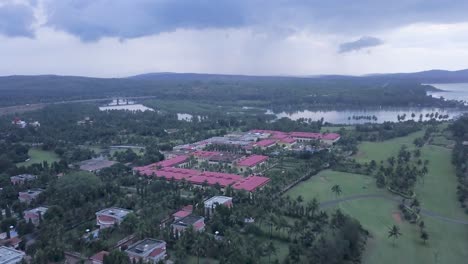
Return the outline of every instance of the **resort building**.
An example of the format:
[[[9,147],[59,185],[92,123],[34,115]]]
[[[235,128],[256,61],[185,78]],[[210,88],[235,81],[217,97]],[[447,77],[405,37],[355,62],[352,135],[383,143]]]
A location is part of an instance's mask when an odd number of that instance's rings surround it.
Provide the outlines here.
[[[171,226],[178,235],[182,234],[187,228],[192,227],[194,231],[200,232],[204,231],[205,228],[204,217],[194,215],[190,215],[181,219],[175,220]]]
[[[213,213],[217,205],[221,205],[231,208],[233,204],[232,201],[232,197],[222,196],[213,196],[204,202],[205,213]]]
[[[119,225],[124,219],[128,214],[132,212],[133,211],[121,208],[114,207],[110,208],[107,208],[100,211],[96,212],[96,225],[97,225],[102,229],[112,227],[115,225]]]
[[[268,156],[258,155],[252,155],[238,161],[236,165],[237,168],[242,172],[249,170],[255,170],[266,163],[269,157]]]
[[[159,262],[159,261],[163,261],[166,257],[166,241],[158,240],[150,238],[145,239],[137,242],[129,246],[125,251],[128,255],[132,261],[137,262],[141,259],[145,263],[150,263],[155,264]]]
[[[32,181],[37,179],[37,177],[36,175],[28,174],[22,174],[18,175],[10,177],[10,179],[11,183],[15,185],[20,184],[24,184],[25,182]]]
[[[39,225],[48,209],[47,207],[42,206],[36,208],[24,211],[24,218],[26,222],[30,222],[29,221],[36,226],[38,226]]]
[[[44,190],[42,189],[33,189],[23,192],[19,192],[18,197],[20,201],[28,204],[37,198],[41,192],[42,193]]]

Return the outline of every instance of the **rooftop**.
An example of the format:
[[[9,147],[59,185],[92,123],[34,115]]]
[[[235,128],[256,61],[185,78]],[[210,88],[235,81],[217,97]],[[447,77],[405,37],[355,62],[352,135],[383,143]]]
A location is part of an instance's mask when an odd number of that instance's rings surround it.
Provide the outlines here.
[[[292,137],[303,138],[319,139],[323,136],[322,135],[321,133],[307,132],[291,132],[290,134]]]
[[[243,166],[250,167],[254,166],[267,160],[268,158],[268,156],[258,155],[252,155],[250,156],[245,158],[239,161],[237,165],[239,166]]]
[[[153,239],[151,238],[147,238],[139,241],[131,245],[130,245],[126,251],[127,253],[134,256],[145,257],[152,253],[152,251],[158,248],[165,247],[166,243],[165,241]]]
[[[131,210],[115,207],[110,207],[112,208],[107,208],[96,212],[97,215],[101,215],[110,216],[116,218],[123,218],[128,214],[132,212]]]
[[[204,202],[205,207],[211,207],[215,204],[223,204],[229,201],[232,201],[232,197],[222,196],[213,196]]]
[[[165,167],[158,169],[154,168],[150,166],[146,166],[140,167],[134,169],[143,175],[150,176],[172,180],[178,181],[185,180],[193,184],[201,185],[205,183],[205,182],[209,185],[213,185],[218,184],[222,187],[225,187],[229,185],[233,185],[239,182],[242,182],[246,180],[241,175],[234,174],[215,172],[204,171],[204,172],[198,170],[178,168],[169,167]],[[245,189],[255,189],[255,182],[249,180],[248,183],[253,184],[254,187],[250,187]],[[243,187],[239,188],[243,190]],[[244,184],[240,186],[244,186]]]
[[[79,165],[80,170],[89,171],[97,171],[111,166],[117,163],[118,162],[107,160],[109,159],[101,158],[92,158],[94,159],[85,160],[77,163],[78,167]]]
[[[178,218],[182,218],[186,217],[192,213],[189,211],[184,210],[180,210],[173,214],[174,217]]]
[[[181,219],[174,222],[174,224],[184,226],[188,226],[192,225],[201,220],[204,220],[204,217],[194,215],[190,215],[186,217]]]
[[[290,137],[288,137],[280,139],[280,142],[284,143],[288,143],[290,144],[296,142],[296,141],[295,139]]]
[[[0,246],[0,263],[19,263],[21,259],[25,256],[25,253],[21,251],[13,249],[13,248],[2,246]]]
[[[13,181],[13,179],[18,180],[33,180],[37,178],[37,176],[36,175],[28,174],[19,174],[21,175],[17,175],[10,177]]]
[[[91,260],[103,262],[104,256],[108,255],[110,253],[106,251],[101,251],[99,252],[94,255],[90,257]]]
[[[43,215],[47,212],[48,208],[43,206],[35,208],[28,210],[24,211],[25,214],[29,213],[36,214],[40,212]]]
[[[270,181],[270,179],[266,177],[256,176],[250,176],[233,185],[233,188],[236,189],[241,190],[239,189],[245,190],[250,192],[256,190],[254,189],[260,188],[265,185]]]
[[[19,192],[19,196],[27,195],[30,196],[36,196],[43,192],[45,190],[37,188],[39,189],[31,189],[23,192]]]
[[[258,142],[256,142],[256,145],[262,147],[267,147],[275,144],[276,142],[276,140],[270,139],[265,139],[263,140],[262,140]]]
[[[181,156],[176,156],[172,158],[161,161],[154,164],[155,166],[166,167],[170,167],[178,165],[187,161],[188,157],[187,155],[179,155]]]
[[[322,139],[329,140],[335,140],[339,138],[340,138],[340,134],[334,133],[327,133],[329,134],[324,134],[322,137]]]

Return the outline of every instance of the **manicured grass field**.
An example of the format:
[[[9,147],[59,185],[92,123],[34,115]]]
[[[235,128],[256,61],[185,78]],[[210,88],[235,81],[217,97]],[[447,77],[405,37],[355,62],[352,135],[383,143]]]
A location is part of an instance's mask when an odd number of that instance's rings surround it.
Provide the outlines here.
[[[46,151],[39,149],[35,148],[31,148],[28,153],[29,157],[30,155],[30,160],[24,162],[18,163],[17,162],[17,166],[28,166],[32,164],[39,163],[43,163],[41,162],[46,161],[50,164],[49,165],[55,161],[59,161],[59,158],[57,154],[51,151]]]
[[[468,226],[449,223],[426,216],[422,217],[430,237],[426,246],[419,237],[420,233],[418,227],[405,221],[400,221],[397,216],[392,214],[399,212],[397,206],[394,202],[377,198],[350,201],[341,203],[335,207],[356,218],[373,235],[369,240],[363,263],[465,263],[468,256]],[[457,182],[454,168],[451,162],[451,150],[443,147],[431,145],[425,145],[422,149],[422,154],[421,158],[429,160],[428,173],[423,181],[418,182],[415,189],[417,196],[423,208],[441,214],[446,217],[468,220],[456,199],[456,190]],[[305,201],[316,197],[321,201],[337,199],[330,189],[335,184],[339,184],[343,190],[342,197],[358,194],[389,194],[386,190],[376,188],[374,179],[368,176],[331,171],[324,171],[286,193],[294,198],[301,194]],[[355,157],[359,162],[380,161],[397,154],[402,145],[406,145],[410,148],[414,148],[413,140],[423,135],[422,131],[403,137],[381,142],[365,142],[359,145],[359,152]],[[403,236],[398,239],[395,247],[387,237],[388,227],[396,223],[401,229]]]
[[[329,132],[337,132],[341,130],[342,128],[346,130],[351,130],[355,128],[354,126],[323,126],[320,132],[324,133]]]
[[[397,155],[399,150],[404,144],[410,148],[415,148],[413,143],[415,138],[421,137],[424,135],[424,131],[419,131],[404,137],[400,137],[385,141],[381,142],[363,142],[358,146],[359,150],[357,154],[353,157],[359,162],[370,162],[372,159],[378,162],[382,160],[386,160],[388,157]]]
[[[456,225],[423,216],[430,237],[426,246],[419,237],[420,233],[418,227],[407,222],[399,220],[394,214],[398,212],[397,204],[391,201],[375,198],[343,202],[331,209],[339,208],[345,213],[357,219],[371,234],[364,256],[364,263],[400,263],[463,263],[468,257],[468,226]],[[338,172],[328,170],[324,171],[307,181],[292,189],[286,194],[294,198],[301,195],[306,202],[316,196],[321,202],[336,199],[330,188],[335,184],[339,184],[343,190],[342,197],[358,194],[388,194],[387,190],[375,188],[374,180],[368,176]],[[439,208],[432,204],[434,199],[438,199],[455,210],[457,203],[449,197],[442,197],[435,191],[436,198],[429,200],[425,192],[419,198],[426,209]],[[418,186],[418,192],[421,188],[434,189],[438,186],[443,189],[450,188],[453,182],[446,184],[441,182],[435,184],[438,180],[437,173],[429,173],[424,186]],[[398,239],[395,247],[387,236],[388,228],[394,224],[398,225],[404,235]],[[461,212],[447,216],[452,217],[458,216],[462,217]],[[438,165],[434,161],[434,166]]]

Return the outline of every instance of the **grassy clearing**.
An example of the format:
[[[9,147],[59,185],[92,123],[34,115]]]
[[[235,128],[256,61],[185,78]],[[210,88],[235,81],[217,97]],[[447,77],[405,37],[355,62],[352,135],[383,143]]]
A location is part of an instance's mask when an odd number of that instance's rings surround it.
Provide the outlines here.
[[[364,263],[463,263],[468,256],[466,249],[468,245],[468,226],[454,225],[426,217],[422,217],[427,227],[430,237],[428,244],[424,245],[419,237],[420,233],[418,227],[407,222],[401,222],[394,214],[398,212],[397,205],[393,202],[381,199],[375,198],[373,199],[363,199],[340,203],[334,208],[339,208],[344,212],[359,220],[364,227],[371,233],[372,237],[369,241],[368,247],[364,256]],[[339,184],[343,191],[342,197],[358,194],[368,194],[375,193],[388,194],[386,190],[376,188],[373,179],[368,176],[338,172],[328,170],[322,172],[318,175],[290,190],[287,194],[294,198],[300,195],[307,201],[315,197],[322,201],[336,199],[330,188],[335,184]],[[428,199],[428,192],[421,192],[422,189],[441,189],[446,191],[452,184],[443,185],[445,180],[435,176],[439,173],[435,171],[429,174],[424,185],[420,184],[417,189],[417,194],[422,193],[419,197],[424,207],[430,209],[440,207],[433,200],[439,200],[453,208],[446,211],[455,210],[456,201],[439,193],[443,193],[445,191],[435,191],[433,199]],[[387,237],[388,227],[396,223],[401,229],[403,236],[399,238],[395,246]],[[448,153],[441,153],[432,158],[440,158]],[[428,149],[424,152],[434,153],[432,149]],[[459,217],[462,212],[452,214]],[[434,161],[432,166],[439,166]],[[452,193],[456,190],[452,189]]]
[[[46,161],[50,164],[49,165],[55,161],[59,161],[60,159],[58,155],[54,152],[50,151],[46,151],[39,149],[35,148],[31,148],[28,153],[30,159],[27,161],[19,163],[17,163],[17,166],[28,166],[37,163],[43,163],[41,162]]]
[[[321,128],[321,132],[324,133],[338,132],[342,129],[348,130],[352,130],[356,127],[352,126],[324,126]]]
[[[424,135],[424,131],[419,131],[404,137],[400,137],[385,141],[381,142],[363,142],[358,146],[359,150],[357,154],[353,157],[359,162],[369,162],[372,160],[378,161],[385,160],[391,156],[397,155],[402,145],[407,145],[410,149],[414,148],[413,140]]]

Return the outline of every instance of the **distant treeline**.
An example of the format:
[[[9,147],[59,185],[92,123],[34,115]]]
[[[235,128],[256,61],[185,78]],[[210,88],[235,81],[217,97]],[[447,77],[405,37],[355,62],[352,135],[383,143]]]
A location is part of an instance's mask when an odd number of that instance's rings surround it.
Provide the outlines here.
[[[185,78],[181,75],[173,75],[172,77],[152,79],[126,78],[113,78],[109,79],[65,76],[18,76],[0,77],[0,106],[87,99],[121,96],[156,96],[161,99],[194,100],[200,100],[216,102],[239,100],[268,102],[274,110],[286,110],[290,108],[296,110],[300,107],[320,107],[341,106],[356,107],[377,106],[455,106],[455,102],[446,102],[426,95],[426,91],[434,88],[411,81],[356,78],[344,79],[322,78],[264,77],[252,77],[244,76],[225,78],[208,77],[204,76]]]

